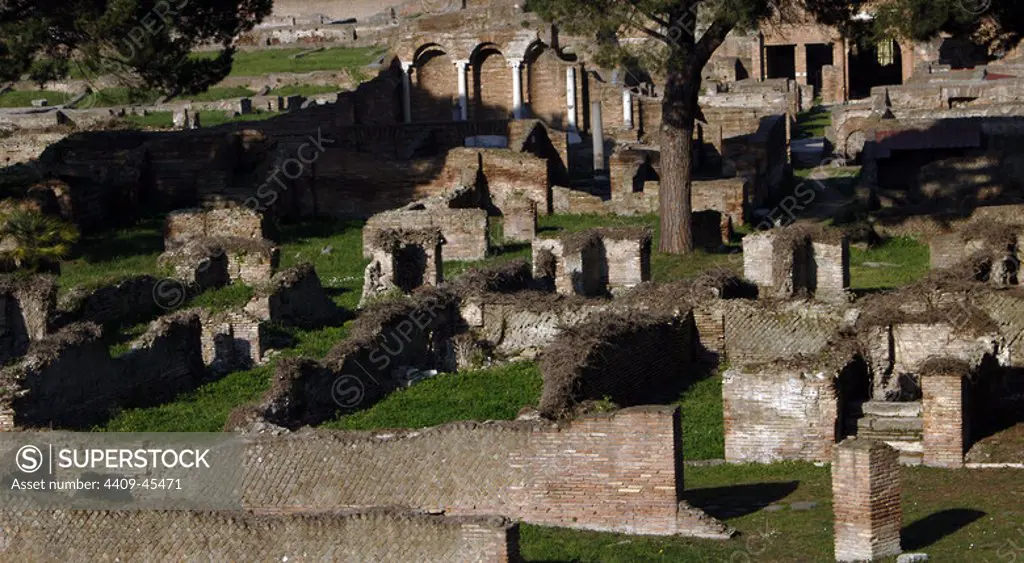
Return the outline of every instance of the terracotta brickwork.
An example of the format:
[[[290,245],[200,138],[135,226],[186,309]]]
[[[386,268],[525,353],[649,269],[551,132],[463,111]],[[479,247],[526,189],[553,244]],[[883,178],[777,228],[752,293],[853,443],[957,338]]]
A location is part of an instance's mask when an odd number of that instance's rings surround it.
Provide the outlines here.
[[[414,561],[502,563],[518,561],[518,526],[500,517],[449,517],[373,509],[360,511],[302,515],[259,515],[246,512],[133,511],[0,511],[0,525],[4,530],[4,555],[11,560],[36,561],[102,560],[113,559],[124,561],[296,561],[307,560],[348,562],[375,561]]]
[[[832,468],[833,509],[835,514],[835,556],[837,561],[872,561],[894,556],[901,552],[900,536],[902,520],[900,466],[898,452],[882,442],[852,438],[837,446]]]
[[[783,460],[826,461],[830,459],[836,439],[836,424],[838,413],[838,396],[835,387],[835,373],[829,370],[791,367],[780,364],[766,364],[758,366],[742,366],[726,370],[723,381],[723,402],[725,426],[725,458],[731,461],[760,462],[764,463]]]
[[[372,256],[372,241],[378,232],[385,229],[398,230],[424,230],[435,229],[440,231],[444,239],[444,257],[448,260],[481,260],[487,256],[489,245],[487,211],[480,209],[434,209],[430,210],[390,211],[372,216],[363,229],[363,249],[365,258]]]
[[[956,373],[956,369],[943,369],[939,370],[927,370],[921,375],[923,430],[923,464],[929,466],[955,468],[963,466],[965,452],[969,444],[968,435],[965,373]]]
[[[347,507],[400,505],[423,510],[441,510],[450,515],[503,514],[529,523],[652,535],[676,535],[724,538],[731,533],[722,523],[678,501],[682,486],[680,425],[678,407],[651,406],[630,408],[607,414],[587,416],[567,423],[533,422],[457,423],[416,431],[331,433],[320,430],[291,435],[256,437],[246,456],[243,503],[253,510],[285,512],[330,510]]]

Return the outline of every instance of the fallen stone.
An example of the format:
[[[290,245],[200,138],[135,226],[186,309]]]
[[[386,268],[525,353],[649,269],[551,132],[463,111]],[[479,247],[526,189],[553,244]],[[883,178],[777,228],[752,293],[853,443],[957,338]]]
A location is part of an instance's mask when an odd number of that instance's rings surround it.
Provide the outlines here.
[[[812,509],[816,507],[818,503],[814,501],[803,501],[799,502],[795,502],[790,505],[791,509],[797,511],[804,511]]]
[[[900,554],[897,558],[897,563],[917,563],[924,562],[929,560],[929,556],[924,553],[906,553]]]
[[[784,509],[784,505],[775,504],[771,504],[763,509],[764,511],[769,512],[775,512],[780,511]]]
[[[47,99],[35,99],[37,100],[32,100],[31,103],[32,107],[46,107],[50,104],[49,103]]]

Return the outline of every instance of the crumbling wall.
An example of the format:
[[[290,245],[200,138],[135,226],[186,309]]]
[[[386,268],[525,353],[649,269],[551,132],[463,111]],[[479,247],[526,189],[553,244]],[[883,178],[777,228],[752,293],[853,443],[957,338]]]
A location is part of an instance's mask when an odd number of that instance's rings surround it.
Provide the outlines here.
[[[284,436],[258,435],[248,451],[245,464],[243,504],[256,511],[328,510],[346,507],[399,505],[456,515],[503,514],[529,523],[638,534],[726,538],[732,533],[720,522],[682,502],[681,439],[678,406],[634,407],[559,424],[541,421],[481,423],[462,422],[414,431],[332,433],[315,430]]]
[[[244,311],[235,310],[212,313],[204,311],[201,317],[202,325],[202,361],[215,373],[222,373],[249,368],[263,361],[270,339],[265,322]]]
[[[364,282],[360,305],[364,305],[374,299],[393,291],[398,291],[407,294],[424,285],[435,286],[439,285],[443,279],[442,245],[444,241],[439,230],[408,230],[382,229],[372,233],[373,239],[368,242],[373,249],[373,258],[364,271]]]
[[[0,366],[22,355],[28,350],[30,343],[44,338],[50,330],[51,317],[56,309],[57,286],[52,276],[1,276],[0,281]]]
[[[439,292],[422,292],[409,298],[379,302],[364,310],[354,323],[347,338],[335,346],[321,362],[305,359],[286,360],[278,363],[271,387],[263,396],[257,408],[259,415],[276,424],[288,427],[318,424],[331,419],[340,411],[369,406],[395,389],[407,383],[406,376],[410,367],[420,370],[445,368],[451,361],[447,344],[452,332],[453,316],[453,297]]]
[[[526,354],[534,355],[548,346],[565,327],[577,326],[592,316],[607,309],[609,303],[598,300],[585,300],[545,294],[532,293],[520,295],[490,294],[463,300],[460,309],[461,317],[479,338],[489,343],[498,353],[511,357]]]
[[[13,413],[15,424],[20,427],[46,427],[83,428],[102,421],[113,409],[146,406],[168,400],[195,387],[205,375],[202,356],[200,319],[196,311],[184,311],[155,320],[147,332],[132,344],[132,351],[120,358],[111,358],[97,325],[86,323],[73,324],[33,344],[24,360],[0,371],[0,381],[9,392],[0,409]]]
[[[0,511],[0,525],[5,531],[5,556],[15,560],[51,561],[119,559],[144,561],[185,560],[220,560],[281,561],[308,559],[354,562],[363,561],[503,562],[518,560],[518,526],[500,517],[447,517],[380,509],[365,509],[336,513],[277,515],[258,515],[240,512],[146,511]]]
[[[506,149],[483,149],[466,147],[451,149],[446,156],[444,168],[434,183],[442,189],[449,189],[462,185],[473,185],[483,194],[484,200],[502,213],[508,199],[520,195],[536,203],[538,212],[544,216],[551,211],[550,181],[547,160],[533,155]]]
[[[703,325],[721,327],[725,356],[732,365],[759,364],[801,356],[817,357],[829,348],[842,325],[842,312],[831,306],[804,301],[784,303],[765,303],[739,299],[711,301],[699,307],[695,315],[699,319],[704,316]],[[701,343],[705,341],[702,330]]]
[[[541,367],[544,385],[539,407],[542,414],[551,417],[568,416],[576,404],[586,400],[609,399],[616,404],[624,406],[662,402],[676,390],[688,373],[694,354],[694,334],[691,317],[676,318],[659,315],[648,316],[637,314],[619,315],[597,315],[587,322],[562,332],[544,352]]]
[[[761,462],[765,463],[784,460],[827,461],[831,459],[836,433],[839,399],[835,385],[836,371],[811,366],[779,362],[767,364],[732,367],[723,376],[723,405],[725,425],[725,458],[730,461]]]
[[[808,293],[822,300],[845,301],[850,282],[849,265],[849,243],[847,237],[839,230],[790,225],[786,227],[753,233],[743,238],[744,277],[759,285],[759,296],[788,298],[801,293]]]
[[[269,283],[258,286],[251,301],[245,306],[245,310],[257,318],[307,328],[323,326],[336,321],[340,318],[340,311],[336,304],[328,297],[312,264],[306,263],[283,271],[273,276]]]
[[[269,239],[274,233],[274,228],[269,217],[246,207],[231,207],[215,209],[184,209],[173,211],[167,215],[164,228],[164,241],[166,251],[183,245],[191,240],[207,237],[226,237],[257,240]]]
[[[385,229],[396,230],[440,230],[445,241],[444,252],[446,260],[483,260],[487,255],[489,247],[488,223],[487,212],[481,209],[433,209],[429,210],[394,210],[375,215],[369,219],[363,229],[363,257],[371,258],[373,249],[372,243],[375,239],[377,232]]]

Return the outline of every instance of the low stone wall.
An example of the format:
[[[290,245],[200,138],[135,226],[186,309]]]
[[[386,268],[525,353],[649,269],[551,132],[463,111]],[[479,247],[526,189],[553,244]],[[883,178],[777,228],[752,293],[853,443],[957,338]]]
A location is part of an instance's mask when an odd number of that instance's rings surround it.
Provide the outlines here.
[[[836,425],[839,409],[838,393],[835,387],[836,374],[835,370],[779,363],[734,367],[726,371],[723,378],[723,405],[725,425],[725,459],[731,461],[758,462],[766,463],[784,460],[827,461],[831,459],[833,447],[836,441]]]
[[[313,266],[307,263],[283,271],[273,276],[270,282],[257,287],[253,299],[246,305],[245,310],[257,318],[307,328],[319,327],[335,322],[340,318],[341,312],[337,306],[327,295]]]
[[[243,504],[253,510],[287,512],[367,506],[403,506],[455,515],[503,514],[528,523],[636,534],[726,538],[733,532],[720,522],[680,501],[682,489],[682,444],[678,406],[631,408],[557,424],[541,421],[480,423],[462,422],[414,431],[362,432],[338,433],[312,430],[280,436],[256,435],[245,459]]]
[[[62,322],[88,322],[100,325],[126,325],[153,318],[163,311],[154,295],[158,280],[151,275],[140,275],[125,278],[111,284],[89,291],[77,287],[69,295],[61,300]]]
[[[509,199],[522,196],[536,203],[538,212],[543,215],[550,213],[551,203],[548,161],[533,155],[506,149],[453,148],[446,156],[445,165],[438,178],[433,184],[443,189],[450,189],[464,185],[475,186],[498,211],[503,212]]]
[[[445,241],[444,254],[446,260],[481,260],[486,257],[489,247],[488,222],[487,212],[481,209],[432,209],[407,211],[397,210],[389,211],[375,215],[369,219],[363,229],[363,253],[366,258],[372,257],[372,244],[377,232],[387,229],[396,230],[440,230]]]
[[[844,301],[850,283],[848,238],[839,230],[811,228],[798,225],[790,226],[751,234],[743,237],[744,276],[758,285],[761,296],[768,297],[788,298],[800,293],[806,293],[823,300]]]
[[[601,300],[586,300],[532,292],[524,295],[491,293],[463,300],[460,309],[460,316],[479,339],[485,341],[499,353],[506,356],[535,355],[552,343],[565,327],[577,326],[596,314],[608,309],[609,302]]]
[[[183,245],[191,240],[207,237],[233,237],[258,240],[270,238],[274,231],[269,218],[262,214],[244,207],[227,208],[206,210],[196,209],[186,209],[174,211],[168,214],[164,229],[165,250],[170,250]]]
[[[85,323],[72,324],[55,334],[33,344],[23,361],[0,370],[0,385],[9,391],[0,405],[0,412],[13,415],[14,424],[19,427],[84,428],[103,420],[113,409],[151,405],[170,399],[195,387],[205,375],[202,355],[200,318],[196,311],[185,311],[153,321],[147,333],[132,343],[132,350],[123,357],[112,359],[97,325]]]
[[[261,363],[268,348],[270,340],[265,322],[244,311],[235,310],[215,313],[203,312],[201,316],[202,324],[202,361],[215,373],[223,373],[248,368]]]
[[[678,389],[689,373],[694,356],[694,333],[691,316],[676,318],[657,315],[597,315],[587,322],[561,333],[544,352],[541,367],[544,383],[539,409],[547,417],[560,417],[570,415],[574,406],[582,401],[608,399],[621,407],[651,403],[662,403]]]
[[[503,563],[518,560],[518,526],[500,517],[450,517],[400,512],[396,510],[365,510],[334,513],[298,515],[261,515],[245,512],[143,511],[0,511],[0,526],[4,531],[4,556],[11,560],[36,561],[103,560],[112,558],[122,561],[192,561],[199,560],[300,561],[305,559],[328,561],[415,561]]]

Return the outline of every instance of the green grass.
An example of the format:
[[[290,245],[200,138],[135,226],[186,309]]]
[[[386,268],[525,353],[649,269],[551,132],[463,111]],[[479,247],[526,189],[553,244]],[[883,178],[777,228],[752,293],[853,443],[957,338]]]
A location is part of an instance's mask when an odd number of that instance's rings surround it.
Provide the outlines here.
[[[368,64],[381,54],[381,49],[377,47],[364,47],[362,48],[333,48],[306,55],[300,58],[291,58],[296,54],[301,53],[305,49],[280,49],[249,51],[243,51],[236,53],[230,76],[261,76],[269,73],[304,72],[360,68]],[[216,53],[196,53],[191,56],[199,58],[212,58]]]
[[[288,85],[277,87],[271,91],[269,95],[282,96],[292,96],[297,95],[309,97],[321,94],[326,94],[337,93],[343,89],[336,85]]]
[[[207,308],[213,311],[222,311],[235,308],[241,308],[251,300],[254,293],[251,287],[239,282],[238,282],[219,288],[205,291],[191,299],[187,305],[189,307],[200,307]]]
[[[226,99],[248,97],[255,95],[255,92],[245,87],[235,86],[237,87],[213,87],[204,92],[198,94],[182,95],[175,98],[177,100],[183,100],[199,102],[206,101],[217,101]]]
[[[930,269],[930,254],[928,246],[908,237],[897,237],[865,250],[851,248],[851,288],[863,290],[894,288],[906,285],[924,277]]]
[[[620,562],[651,561],[718,562],[722,561],[809,562],[833,561],[833,517],[829,468],[794,462],[768,465],[725,465],[710,467],[685,467],[686,500],[734,526],[740,534],[727,541],[634,536],[525,525],[521,526],[521,551],[526,561]],[[1020,501],[1024,488],[1017,472],[1012,470],[958,471],[923,468],[905,468],[901,471],[903,484],[903,551],[928,553],[935,562],[988,561],[1011,561],[1008,555],[1023,553],[1024,523],[1021,518]],[[792,510],[791,502],[812,501],[818,504],[808,510]],[[769,513],[757,507],[772,504],[783,505],[781,510]],[[736,510],[730,516],[722,513],[727,510]]]
[[[71,258],[62,262],[61,273],[58,282],[62,292],[78,285],[89,287],[97,287],[113,280],[134,275],[158,273],[157,258],[163,250],[162,218],[153,218],[141,222],[134,226],[83,237],[74,250]]]
[[[146,129],[167,129],[173,127],[173,112],[167,111],[161,111],[157,112],[152,112],[147,115],[126,115],[123,119],[129,123],[139,128]]]
[[[803,139],[815,137],[823,137],[825,132],[825,128],[831,125],[831,112],[826,108],[822,106],[816,106],[807,111],[799,113],[797,117],[797,130],[796,139]]]
[[[536,406],[540,396],[542,380],[536,364],[519,363],[453,374],[442,374],[415,383],[410,387],[394,392],[368,409],[341,417],[324,425],[329,428],[352,430],[364,430],[386,428],[421,428],[453,421],[472,420],[512,420],[523,406]]]
[[[14,90],[0,95],[0,108],[8,108],[31,107],[31,101],[39,99],[47,99],[50,106],[60,105],[70,100],[73,96],[67,93],[43,90]]]
[[[684,391],[679,402],[681,412],[684,455],[686,459],[724,459],[724,430],[722,396],[722,374],[726,366],[721,366],[718,372],[709,377],[696,381]]]

